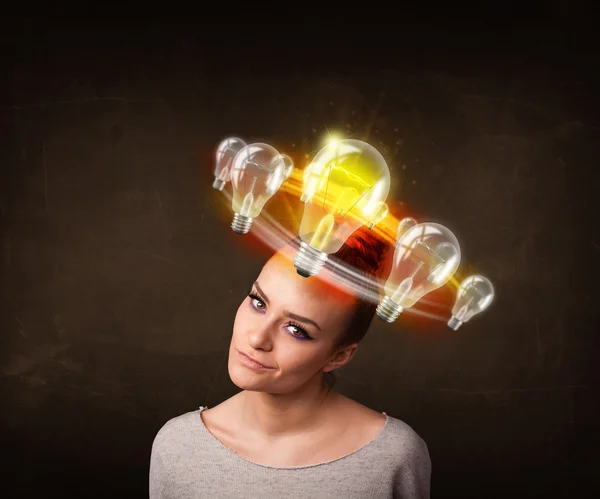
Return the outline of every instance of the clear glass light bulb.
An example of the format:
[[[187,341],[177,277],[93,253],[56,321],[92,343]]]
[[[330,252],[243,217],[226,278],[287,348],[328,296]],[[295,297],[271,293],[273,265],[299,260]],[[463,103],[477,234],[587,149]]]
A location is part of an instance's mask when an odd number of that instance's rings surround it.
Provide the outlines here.
[[[213,187],[215,190],[222,191],[225,185],[230,179],[231,167],[233,160],[236,155],[246,144],[242,139],[235,137],[230,137],[223,140],[218,146],[216,154],[216,166],[214,172],[215,180],[214,178]]]
[[[374,214],[370,219],[368,224],[368,228],[371,229],[385,218],[389,214],[389,209],[386,203],[382,201],[377,203],[372,211]]]
[[[336,252],[354,231],[375,217],[388,195],[390,186],[390,175],[388,166],[382,155],[371,145],[363,141],[351,139],[343,139],[329,144],[320,150],[305,171],[303,189],[301,200],[305,205],[299,231],[299,235],[302,242],[294,261],[297,273],[307,278],[318,273],[330,254]]]
[[[291,175],[294,169],[294,164],[293,160],[289,155],[285,154],[281,154],[282,157],[284,162],[285,168],[285,172],[284,177],[286,181]]]
[[[249,232],[253,219],[259,215],[265,204],[279,188],[284,179],[285,165],[280,153],[274,147],[264,143],[255,143],[244,146],[236,155],[231,166],[231,178],[233,190],[232,207],[235,214],[231,227],[237,234],[245,234]]]
[[[403,310],[412,306],[426,294],[444,285],[455,273],[460,263],[461,256],[459,242],[451,231],[442,225],[428,222],[415,225],[403,234],[395,251],[391,272],[385,284],[385,296],[376,309],[380,319],[389,322],[394,322]]]
[[[417,225],[417,221],[413,218],[407,217],[400,221],[397,232],[395,247],[396,248],[399,246],[400,240],[403,234],[413,226]]]
[[[479,275],[474,275],[463,280],[458,289],[455,303],[452,310],[452,316],[447,324],[450,329],[456,330],[464,323],[471,319],[473,316],[482,312],[489,307],[494,298],[495,293],[494,288],[490,280],[483,276]]]

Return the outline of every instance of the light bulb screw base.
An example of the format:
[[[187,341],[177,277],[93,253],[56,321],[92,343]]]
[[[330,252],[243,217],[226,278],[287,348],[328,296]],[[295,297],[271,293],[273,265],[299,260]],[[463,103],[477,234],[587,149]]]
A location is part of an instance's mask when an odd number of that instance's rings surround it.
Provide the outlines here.
[[[251,227],[253,220],[251,217],[248,217],[235,213],[234,218],[232,222],[231,227],[234,232],[238,234],[243,235],[248,233]]]
[[[394,322],[398,317],[404,308],[393,301],[386,295],[383,299],[379,304],[376,310],[378,317],[383,321],[390,323]]]
[[[214,181],[212,185],[213,189],[217,190],[218,191],[222,191],[225,185],[225,181],[220,179],[217,176]]]
[[[456,331],[463,323],[463,321],[462,321],[455,316],[454,315],[448,320],[447,325],[451,330]]]
[[[306,278],[312,276],[317,275],[327,260],[329,255],[310,246],[302,241],[300,247],[294,258],[294,265],[298,274]]]

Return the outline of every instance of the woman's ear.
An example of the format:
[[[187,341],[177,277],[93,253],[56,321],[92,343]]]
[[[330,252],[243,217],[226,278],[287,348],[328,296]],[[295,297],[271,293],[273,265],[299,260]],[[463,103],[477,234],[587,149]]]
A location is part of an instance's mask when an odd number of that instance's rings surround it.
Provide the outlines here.
[[[358,348],[358,343],[354,343],[339,350],[335,353],[333,357],[323,368],[323,372],[330,372],[334,370],[338,369],[349,363],[354,355]]]

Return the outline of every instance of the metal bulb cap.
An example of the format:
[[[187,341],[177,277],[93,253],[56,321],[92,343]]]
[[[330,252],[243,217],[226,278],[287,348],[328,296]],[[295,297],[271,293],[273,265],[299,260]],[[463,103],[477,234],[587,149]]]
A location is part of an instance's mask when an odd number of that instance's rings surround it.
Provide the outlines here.
[[[398,317],[403,310],[403,307],[394,302],[386,295],[383,299],[379,304],[376,310],[377,316],[383,321],[390,323],[394,322]]]
[[[455,316],[454,315],[448,320],[447,325],[450,329],[455,331],[464,323]]]
[[[327,254],[310,246],[302,241],[300,247],[294,258],[294,265],[296,268],[298,274],[306,278],[312,276],[317,275],[327,260],[328,256]]]
[[[213,189],[217,190],[218,191],[222,191],[225,185],[225,181],[222,180],[216,177],[212,185]]]
[[[231,227],[234,232],[238,234],[243,235],[248,233],[251,227],[253,220],[251,217],[248,217],[235,213],[234,218],[232,222]]]

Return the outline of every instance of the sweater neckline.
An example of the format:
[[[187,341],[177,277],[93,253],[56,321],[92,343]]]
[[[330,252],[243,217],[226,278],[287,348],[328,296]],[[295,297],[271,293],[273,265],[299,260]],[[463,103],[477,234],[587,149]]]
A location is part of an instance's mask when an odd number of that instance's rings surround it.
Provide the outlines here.
[[[197,415],[200,422],[200,428],[202,432],[206,434],[225,450],[233,457],[252,465],[267,468],[278,470],[292,470],[316,467],[331,464],[338,462],[365,451],[372,446],[378,441],[383,438],[383,435],[388,426],[390,418],[384,411],[383,413],[386,417],[385,423],[376,435],[369,441],[361,447],[342,456],[327,461],[305,465],[287,466],[273,466],[254,462],[238,454],[228,447],[209,431],[202,418],[201,413],[209,406],[200,406]]]

